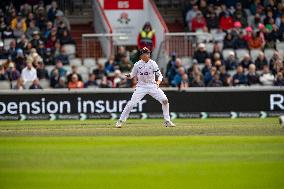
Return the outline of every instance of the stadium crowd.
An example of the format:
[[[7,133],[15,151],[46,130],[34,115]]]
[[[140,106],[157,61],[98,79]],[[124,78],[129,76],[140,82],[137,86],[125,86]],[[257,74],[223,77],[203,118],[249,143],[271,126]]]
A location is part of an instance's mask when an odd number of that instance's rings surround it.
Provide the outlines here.
[[[208,49],[208,43],[199,43],[197,48],[193,55],[190,66],[185,66],[181,58],[173,52],[167,65],[163,86],[168,86],[184,88],[191,87],[209,87],[250,85],[261,85],[280,86],[284,85],[283,49],[277,49],[277,44],[284,41],[284,6],[282,2],[274,0],[264,1],[256,0],[248,2],[203,0],[189,0],[185,7],[185,21],[189,32],[209,32],[213,36],[211,40],[212,50]],[[123,73],[130,71],[137,59],[137,54],[135,53],[129,57],[125,47],[118,47],[117,53],[109,57],[104,63],[100,63],[83,75],[80,71],[80,65],[72,64],[72,57],[66,53],[65,45],[76,45],[70,33],[71,29],[68,19],[64,15],[63,11],[59,9],[56,1],[38,1],[32,5],[28,3],[14,4],[9,1],[1,5],[0,12],[0,80],[9,81],[12,89],[38,89],[47,88],[43,81],[47,82],[48,88],[104,88],[135,87],[136,80],[126,80]],[[55,67],[49,70],[45,67],[51,66]],[[257,52],[256,56],[251,53],[253,51]]]

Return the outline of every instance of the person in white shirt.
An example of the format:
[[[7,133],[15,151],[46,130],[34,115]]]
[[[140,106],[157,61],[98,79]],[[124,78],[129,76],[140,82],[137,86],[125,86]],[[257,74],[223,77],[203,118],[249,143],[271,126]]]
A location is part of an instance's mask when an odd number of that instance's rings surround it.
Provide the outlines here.
[[[140,60],[134,64],[134,66],[130,74],[126,74],[126,78],[127,77],[131,79],[135,77],[138,79],[137,85],[135,90],[130,100],[127,104],[122,113],[119,120],[117,121],[116,126],[117,128],[121,128],[122,124],[126,121],[131,111],[136,104],[147,94],[148,94],[157,100],[162,104],[163,115],[165,120],[164,125],[166,127],[173,127],[176,125],[171,122],[169,112],[169,105],[168,100],[166,96],[163,91],[158,87],[162,81],[163,77],[160,71],[156,62],[150,59],[150,55],[151,51],[145,47],[140,50]],[[155,80],[155,76],[158,76],[158,81]]]
[[[31,62],[27,62],[27,66],[23,69],[21,75],[24,81],[24,83],[29,82],[33,82],[36,78],[37,80],[37,72],[35,68],[33,66]]]
[[[260,83],[263,85],[268,86],[272,86],[274,82],[275,79],[273,74],[270,72],[269,67],[268,65],[264,65],[263,68],[263,72],[260,77]]]

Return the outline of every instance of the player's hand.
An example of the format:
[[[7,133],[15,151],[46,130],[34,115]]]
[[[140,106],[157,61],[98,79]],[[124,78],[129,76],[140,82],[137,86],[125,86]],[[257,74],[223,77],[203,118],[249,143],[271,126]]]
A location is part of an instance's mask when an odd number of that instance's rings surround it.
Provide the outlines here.
[[[124,75],[127,76],[125,77],[130,78],[130,74],[129,73]]]

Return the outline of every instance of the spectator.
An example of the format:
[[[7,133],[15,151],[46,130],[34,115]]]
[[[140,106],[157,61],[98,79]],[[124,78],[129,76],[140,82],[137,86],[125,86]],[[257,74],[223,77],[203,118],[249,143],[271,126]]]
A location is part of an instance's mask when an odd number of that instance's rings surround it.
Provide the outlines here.
[[[284,70],[283,65],[283,63],[279,58],[274,64],[272,68],[272,73],[273,75],[277,75],[278,72],[282,72]]]
[[[55,61],[56,61],[60,60],[63,64],[64,65],[69,65],[70,64],[69,59],[69,58],[66,54],[65,49],[62,45],[60,52],[60,54],[55,57]]]
[[[84,88],[84,86],[83,82],[79,80],[77,74],[73,74],[71,77],[71,81],[68,82],[68,88],[71,89],[80,88]]]
[[[217,68],[214,66],[212,66],[210,72],[207,72],[204,77],[204,82],[206,86],[208,85],[211,80],[212,80],[215,75],[216,73],[217,75]]]
[[[197,74],[199,75],[195,75],[195,77],[192,82],[191,87],[205,87],[204,82],[203,82],[201,74]]]
[[[24,18],[23,18],[21,13],[18,13],[15,18],[11,21],[11,29],[13,29],[13,30],[17,28],[17,26],[20,26],[22,31],[26,32],[25,31],[27,30],[27,26]]]
[[[5,39],[14,38],[14,34],[13,30],[10,25],[7,25],[3,32],[2,31],[2,36],[1,36],[3,40]]]
[[[178,87],[182,90],[183,89],[185,89],[189,87],[189,83],[188,76],[187,74],[183,74],[181,80],[180,86]]]
[[[211,59],[210,58],[206,58],[205,61],[205,65],[202,69],[202,74],[204,75],[208,72],[209,72],[212,66]]]
[[[281,21],[279,25],[279,31],[278,29],[279,33],[279,39],[280,41],[284,41],[284,14],[282,14],[281,19]]]
[[[105,64],[105,72],[108,74],[113,73],[115,69],[115,68],[117,65],[117,63],[115,61],[115,56],[113,55],[111,55],[108,60]]]
[[[173,75],[174,77],[175,73],[172,74],[173,70],[177,69],[175,68],[176,66],[176,58],[177,60],[176,53],[174,52],[172,52],[171,57],[172,58],[168,61],[166,69],[166,75],[168,79],[168,80],[172,79]],[[181,61],[180,59],[179,61]],[[169,78],[170,76],[171,78]]]
[[[193,19],[196,15],[198,11],[198,6],[197,4],[193,4],[192,7],[192,9],[187,12],[186,17],[186,23],[187,21],[189,31],[192,31],[192,21]]]
[[[150,22],[146,22],[143,27],[142,31],[139,34],[137,39],[138,43],[138,48],[141,49],[145,47],[146,47],[152,51],[153,51],[154,47],[155,49],[156,43],[156,37],[155,33],[152,29]]]
[[[185,73],[186,75],[185,70],[183,67],[179,67],[178,69],[178,73],[176,74],[171,82],[171,86],[174,87],[179,87],[181,83],[182,79],[182,77]]]
[[[65,78],[63,77],[59,77],[59,79],[57,83],[55,84],[55,88],[59,89],[62,88],[67,88],[65,82]]]
[[[39,30],[38,32],[37,30],[33,32],[32,39],[30,42],[31,42],[33,48],[37,49],[41,40],[40,37]]]
[[[115,70],[113,80],[112,87],[115,88],[119,88],[123,80],[122,75],[120,70]]]
[[[198,63],[204,63],[206,58],[209,58],[209,55],[205,48],[205,44],[201,43],[198,45],[198,47],[197,51],[194,52],[193,59],[196,59]]]
[[[247,26],[247,14],[243,8],[241,3],[239,2],[237,2],[236,5],[236,9],[233,16],[235,21],[240,21],[240,22],[244,28],[245,27]]]
[[[46,26],[43,32],[43,37],[46,39],[48,39],[51,33],[53,27],[53,23],[50,21],[49,20],[46,24]]]
[[[99,63],[98,66],[98,68],[93,70],[93,74],[96,75],[96,79],[100,79],[100,80],[105,76],[108,74],[105,72],[104,65]]]
[[[20,76],[17,80],[16,84],[13,88],[13,89],[18,90],[24,90],[25,88],[24,81]]]
[[[257,68],[257,70],[259,70],[263,69],[264,64],[265,65],[268,65],[268,62],[263,52],[260,52],[256,60],[255,59],[255,64]]]
[[[4,44],[1,40],[0,42],[0,59],[8,59],[9,55],[8,53],[4,48]]]
[[[31,20],[29,24],[29,26],[26,33],[29,39],[31,39],[34,37],[32,36],[36,34],[34,33],[39,33],[40,29],[36,26],[36,21],[35,20]]]
[[[58,8],[57,10],[57,2],[54,0],[53,2],[52,0],[51,6],[48,11],[47,16],[49,21],[50,20],[52,22],[54,22]]]
[[[24,83],[29,82],[31,82],[35,80],[36,78],[37,80],[37,72],[35,68],[33,67],[32,62],[28,61],[30,62],[27,62],[27,66],[22,70],[22,74],[21,75],[24,81]]]
[[[219,27],[224,30],[228,30],[233,28],[234,26],[234,22],[232,17],[231,17],[229,12],[227,11],[226,11],[223,16],[220,17],[220,20]]]
[[[39,62],[37,69],[36,67],[37,73],[37,77],[39,80],[42,79],[49,79],[49,75],[47,69],[46,71],[45,66],[43,62]]]
[[[244,41],[245,40],[248,42],[252,39],[253,35],[253,31],[251,27],[249,26],[245,28],[246,32],[246,33],[244,37]]]
[[[213,29],[217,29],[219,25],[219,22],[218,17],[217,17],[215,12],[211,12],[209,16],[206,20],[207,26],[209,28],[207,29],[211,31]]]
[[[276,61],[278,61],[280,59],[280,55],[278,51],[274,51],[273,55],[270,60],[270,64],[268,65],[270,65],[270,69],[272,70]]]
[[[274,86],[284,86],[284,82],[283,73],[282,72],[278,72],[276,76],[276,79],[274,83]]]
[[[259,76],[256,71],[256,67],[255,64],[250,64],[249,67],[247,77],[248,84],[249,86],[258,85],[260,84],[259,80]]]
[[[252,61],[250,56],[247,52],[247,55],[246,53],[240,63],[241,66],[242,64],[242,67],[246,70],[248,70],[251,63],[252,65],[253,63],[253,61]]]
[[[246,85],[247,83],[247,78],[245,74],[244,73],[243,67],[240,65],[237,67],[237,71],[236,73],[233,77],[233,85],[235,86],[242,85]]]
[[[26,61],[23,50],[21,49],[17,49],[17,54],[15,59],[16,69],[20,71],[22,71],[26,65]]]
[[[99,86],[101,87],[99,88],[111,88],[112,85],[111,81],[108,80],[106,76],[103,76]]]
[[[171,67],[170,66],[167,72],[168,83],[170,84],[174,78],[177,73],[179,68],[183,66],[182,65],[181,59],[177,58],[176,59],[174,63],[173,61],[168,63],[169,66],[169,63],[172,64]],[[174,58],[175,57],[172,57],[172,61]]]
[[[67,31],[69,30],[64,30],[62,34],[62,36],[60,36],[60,41],[61,45],[70,44],[75,44],[75,42],[72,38],[69,32]]]
[[[72,77],[74,74],[77,75],[78,80],[81,81],[82,81],[82,76],[78,73],[78,69],[76,65],[72,65],[71,67],[72,71],[71,72],[67,77],[67,81],[68,83],[72,81]]]
[[[92,88],[90,87],[94,88],[97,88],[98,87],[98,83],[96,79],[96,75],[94,74],[89,74],[88,82],[87,80],[84,84],[85,89],[86,88]]]
[[[13,62],[10,62],[9,65],[8,69],[6,71],[6,77],[9,81],[13,81],[18,79],[21,75],[19,71],[15,68],[15,66]]]
[[[50,86],[53,88],[57,87],[56,86],[59,82],[60,78],[63,78],[63,76],[60,76],[59,71],[59,69],[58,68],[54,68],[51,73],[50,80]]]
[[[63,65],[61,61],[59,59],[56,63],[56,64],[55,68],[51,71],[51,76],[55,73],[53,73],[56,69],[58,71],[59,77],[64,77],[65,76],[67,72],[63,67]]]
[[[250,49],[258,49],[262,48],[264,44],[262,38],[260,36],[259,31],[258,33],[254,32],[252,36],[248,41],[248,45]]]
[[[234,40],[233,43],[233,48],[236,49],[246,49],[248,48],[248,44],[246,40],[244,38],[244,33],[241,31]]]
[[[57,10],[56,13],[56,19],[54,21],[54,25],[57,27],[59,27],[61,23],[65,23],[64,24],[67,28],[69,32],[71,28],[70,29],[70,24],[68,20],[64,15],[64,14],[61,10]]]
[[[22,50],[26,49],[29,41],[28,40],[25,34],[21,35],[21,36],[18,42],[17,41],[16,49],[22,49]]]
[[[116,57],[115,55],[115,60],[117,63],[121,63],[120,62],[122,58],[122,57],[126,56],[126,50],[124,46],[119,46],[117,52]]]
[[[224,62],[224,64],[226,68],[226,70],[233,70],[237,68],[237,60],[235,56],[235,54],[232,50],[230,53],[229,51],[229,55],[228,57]]]
[[[234,47],[234,40],[232,34],[229,32],[228,32],[224,39],[223,45],[223,49],[233,49]]]
[[[7,75],[5,71],[5,69],[1,64],[0,67],[0,79],[1,81],[6,80],[7,80]]]
[[[228,74],[224,65],[220,67],[220,73],[219,75],[221,82],[222,80],[223,86],[231,86],[232,84],[232,79],[230,75],[231,74]]]
[[[207,30],[207,24],[205,19],[200,11],[198,11],[196,15],[192,20],[192,27],[191,25],[192,32],[200,31],[205,32],[207,32],[208,28]]]
[[[32,84],[29,88],[30,89],[43,89],[41,85],[40,84],[38,79],[35,79]]]
[[[265,86],[269,86],[273,85],[274,81],[274,75],[270,72],[269,67],[268,65],[264,65],[263,68],[263,72],[260,77],[260,83]]]
[[[220,77],[218,73],[215,73],[215,74],[212,79],[208,84],[208,87],[222,87],[223,85],[222,80],[221,82]]]
[[[120,68],[121,72],[130,72],[133,66],[133,65],[128,59],[126,55],[124,56],[123,56],[119,65],[119,70]]]

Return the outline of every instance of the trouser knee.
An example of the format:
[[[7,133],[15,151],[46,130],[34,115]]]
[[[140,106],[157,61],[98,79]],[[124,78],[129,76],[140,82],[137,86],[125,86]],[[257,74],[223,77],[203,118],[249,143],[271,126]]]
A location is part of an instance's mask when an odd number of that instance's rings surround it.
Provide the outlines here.
[[[162,101],[162,105],[163,104],[165,105],[169,103],[168,100],[168,99],[166,99]]]

